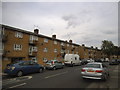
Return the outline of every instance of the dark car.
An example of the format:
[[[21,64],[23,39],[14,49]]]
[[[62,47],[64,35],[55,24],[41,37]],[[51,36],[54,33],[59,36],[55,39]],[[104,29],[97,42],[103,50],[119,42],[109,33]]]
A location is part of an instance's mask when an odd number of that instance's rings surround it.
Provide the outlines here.
[[[102,60],[100,59],[96,59],[95,62],[102,62]]]
[[[82,60],[81,61],[81,65],[84,65],[88,63],[88,61],[84,59]]]
[[[109,63],[109,65],[118,65],[119,63],[117,59],[113,59],[115,60],[110,60]]]
[[[21,76],[25,74],[36,72],[43,72],[44,68],[43,66],[33,61],[29,60],[27,61],[20,61],[12,64],[8,64],[5,70],[4,69],[4,73],[8,73],[6,74],[11,75]]]
[[[120,59],[118,59],[117,60],[120,64]]]

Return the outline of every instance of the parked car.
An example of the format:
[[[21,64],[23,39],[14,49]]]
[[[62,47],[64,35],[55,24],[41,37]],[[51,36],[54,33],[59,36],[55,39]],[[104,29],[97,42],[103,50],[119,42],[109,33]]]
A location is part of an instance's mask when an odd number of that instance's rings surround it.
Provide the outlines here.
[[[119,63],[117,59],[114,59],[109,61],[109,65],[118,65]]]
[[[102,62],[102,60],[100,59],[96,59],[95,62]]]
[[[64,63],[61,62],[57,60],[48,60],[48,62],[46,64],[46,69],[50,69],[55,70],[59,68],[63,68],[64,67]]]
[[[105,64],[98,62],[92,62],[94,63],[89,63],[84,66],[81,70],[82,78],[95,79],[107,80],[109,75],[109,72],[107,66]]]
[[[85,59],[84,59],[82,60],[81,61],[81,65],[84,65],[88,63],[89,62]]]
[[[7,66],[5,70],[4,69],[4,73],[7,73],[9,75],[15,75],[19,77],[26,74],[36,72],[41,72],[39,73],[43,72],[44,68],[45,67],[33,61],[29,60],[27,61],[20,61],[15,63],[9,64]]]
[[[117,60],[120,64],[120,59],[118,59]]]
[[[73,65],[81,65],[81,63],[80,56],[77,54],[66,54],[64,59],[65,63],[64,61],[65,65],[75,66]]]

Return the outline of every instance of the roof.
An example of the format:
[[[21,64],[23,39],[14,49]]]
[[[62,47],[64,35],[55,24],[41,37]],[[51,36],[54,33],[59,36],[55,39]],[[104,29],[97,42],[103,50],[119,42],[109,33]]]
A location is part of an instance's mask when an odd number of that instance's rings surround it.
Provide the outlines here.
[[[40,34],[36,34],[33,32],[32,32],[25,30],[17,28],[10,26],[1,24],[0,25],[2,25],[3,28],[4,26],[4,28],[16,31],[28,34],[33,35],[40,37],[49,39],[58,41],[62,42],[73,45],[80,46],[79,44],[67,42],[66,43],[66,39],[65,41],[63,40],[57,39],[50,37]]]

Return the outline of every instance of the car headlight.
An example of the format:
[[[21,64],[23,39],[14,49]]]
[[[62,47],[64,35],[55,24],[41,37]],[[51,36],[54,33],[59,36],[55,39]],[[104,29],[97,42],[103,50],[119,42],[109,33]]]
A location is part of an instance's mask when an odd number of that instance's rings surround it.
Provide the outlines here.
[[[14,68],[16,67],[11,67],[12,70],[16,69]]]

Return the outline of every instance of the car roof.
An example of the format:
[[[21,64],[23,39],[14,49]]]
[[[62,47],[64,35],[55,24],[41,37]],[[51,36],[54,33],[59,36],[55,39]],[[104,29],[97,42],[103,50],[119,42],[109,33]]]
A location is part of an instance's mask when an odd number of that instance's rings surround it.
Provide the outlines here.
[[[90,63],[86,63],[89,64],[103,64],[99,62],[92,62]]]

